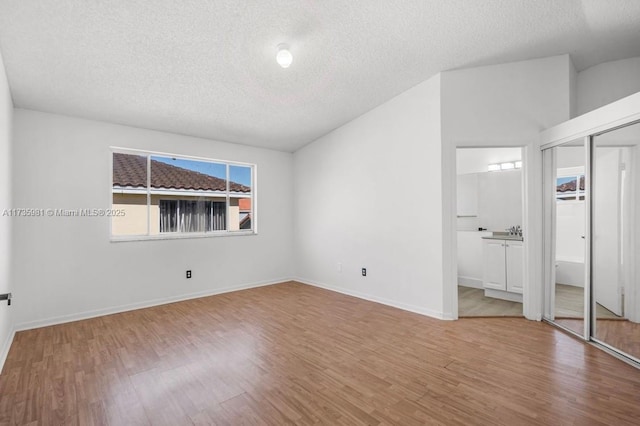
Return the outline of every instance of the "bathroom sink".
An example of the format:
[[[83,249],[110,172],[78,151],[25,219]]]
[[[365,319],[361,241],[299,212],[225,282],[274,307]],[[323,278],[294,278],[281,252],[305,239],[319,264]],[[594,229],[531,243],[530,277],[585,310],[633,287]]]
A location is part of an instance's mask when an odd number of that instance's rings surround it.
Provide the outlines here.
[[[523,241],[523,237],[519,235],[514,235],[510,234],[507,232],[497,232],[493,231],[491,236],[485,236],[481,238],[486,239],[497,239],[504,240],[519,241]]]

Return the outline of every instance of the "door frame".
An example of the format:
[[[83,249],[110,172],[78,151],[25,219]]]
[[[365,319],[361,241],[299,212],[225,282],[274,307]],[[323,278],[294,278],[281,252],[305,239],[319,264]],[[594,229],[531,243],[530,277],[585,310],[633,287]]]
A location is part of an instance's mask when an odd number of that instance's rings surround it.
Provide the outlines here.
[[[592,325],[589,314],[591,307],[592,294],[591,281],[591,274],[592,270],[591,263],[592,254],[591,233],[592,227],[591,223],[592,211],[591,207],[592,187],[592,136],[586,136],[568,140],[561,143],[540,147],[543,154],[543,191],[544,197],[542,206],[544,211],[543,222],[544,247],[543,251],[544,279],[542,285],[542,295],[545,302],[543,319],[564,330],[584,340],[589,340]],[[584,250],[583,305],[583,323],[582,334],[561,324],[555,322],[555,313],[556,251],[555,237],[557,233],[555,191],[557,172],[556,155],[545,155],[546,152],[553,153],[553,149],[561,147],[581,139],[584,156],[584,165],[585,187],[584,196],[585,222],[584,237],[585,243]],[[551,177],[545,170],[554,173]]]
[[[450,184],[443,187],[443,319],[458,320],[457,231],[457,172],[456,157],[457,149],[470,148],[474,149],[487,148],[520,148],[522,165],[523,239],[524,260],[523,265],[523,314],[526,319],[541,321],[542,317],[542,300],[540,293],[542,278],[541,268],[542,228],[542,213],[539,207],[542,203],[541,166],[541,152],[536,140],[526,144],[513,143],[489,145],[473,145],[462,143],[447,144],[449,148],[443,151],[443,179]]]

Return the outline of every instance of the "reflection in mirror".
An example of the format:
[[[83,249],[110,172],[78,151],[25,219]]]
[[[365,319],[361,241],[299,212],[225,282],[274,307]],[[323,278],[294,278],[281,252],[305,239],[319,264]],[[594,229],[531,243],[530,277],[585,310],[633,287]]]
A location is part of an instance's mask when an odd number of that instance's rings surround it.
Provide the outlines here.
[[[552,219],[554,223],[554,279],[552,283],[554,295],[553,314],[555,322],[579,334],[584,336],[585,300],[585,231],[586,227],[585,184],[585,151],[583,139],[553,148],[554,164],[553,170],[554,176],[551,182],[553,186],[552,194],[553,200]]]
[[[640,290],[636,265],[640,264],[640,252],[636,249],[639,238],[640,225],[637,221],[640,198],[640,174],[638,170],[640,163],[640,123],[635,124],[594,137],[594,150],[593,169],[594,173],[593,194],[593,217],[592,272],[593,310],[595,317],[592,337],[640,360]]]

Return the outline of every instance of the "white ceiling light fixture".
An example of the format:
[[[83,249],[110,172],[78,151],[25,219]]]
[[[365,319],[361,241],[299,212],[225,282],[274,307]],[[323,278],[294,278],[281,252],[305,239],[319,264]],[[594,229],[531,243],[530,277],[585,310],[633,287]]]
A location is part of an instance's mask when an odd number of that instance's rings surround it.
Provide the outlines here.
[[[488,170],[489,172],[494,171],[509,170],[518,169],[522,168],[522,161],[516,161],[512,162],[508,162],[493,164],[489,164],[488,166]]]
[[[506,163],[501,163],[500,166],[501,170],[510,170],[515,168],[515,164],[512,162],[504,162]]]
[[[291,64],[293,60],[293,56],[292,55],[287,44],[283,43],[278,45],[278,51],[276,56],[276,60],[279,65],[283,68],[288,68]]]

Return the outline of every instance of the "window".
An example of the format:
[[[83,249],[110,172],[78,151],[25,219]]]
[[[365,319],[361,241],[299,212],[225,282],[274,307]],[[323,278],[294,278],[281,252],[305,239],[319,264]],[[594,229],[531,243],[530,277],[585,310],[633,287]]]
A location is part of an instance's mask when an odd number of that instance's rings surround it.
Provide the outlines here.
[[[214,235],[246,234],[255,232],[255,194],[253,190],[255,178],[255,165],[187,157],[115,149],[112,153],[112,210],[120,213],[112,218],[111,234],[114,239],[165,238]]]

